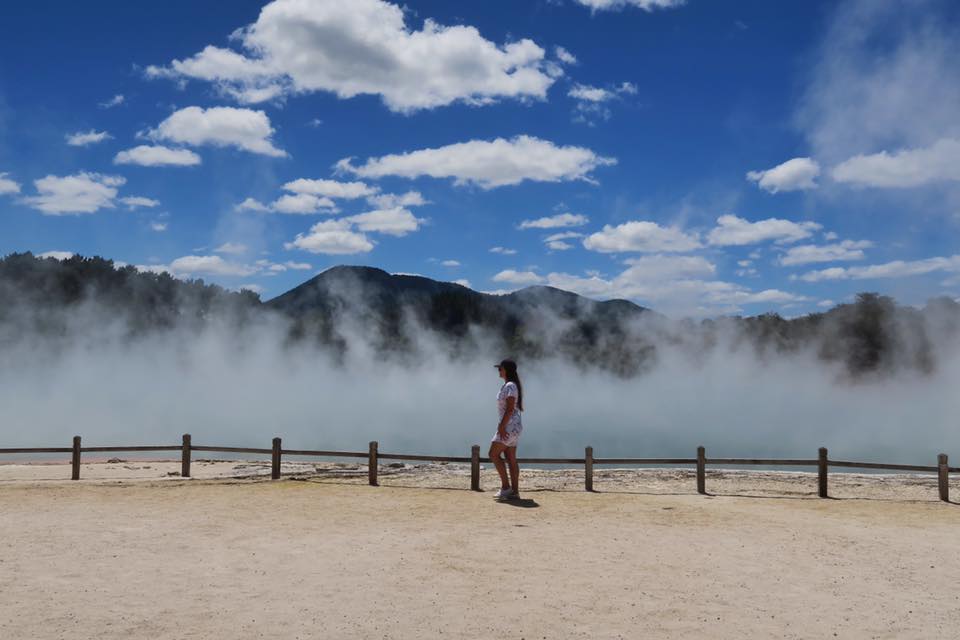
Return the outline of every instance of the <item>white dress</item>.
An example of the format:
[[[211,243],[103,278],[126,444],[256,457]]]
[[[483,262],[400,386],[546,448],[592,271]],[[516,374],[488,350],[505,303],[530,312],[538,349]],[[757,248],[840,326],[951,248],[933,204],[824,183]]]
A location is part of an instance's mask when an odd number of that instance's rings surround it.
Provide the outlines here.
[[[515,403],[518,402],[519,392],[517,385],[513,382],[506,382],[497,393],[498,423],[502,420],[506,411],[507,399],[512,396],[515,400],[514,410],[505,427],[506,434],[506,438],[501,438],[499,432],[495,433],[491,441],[501,443],[509,447],[516,447],[523,428],[521,418],[521,412]]]

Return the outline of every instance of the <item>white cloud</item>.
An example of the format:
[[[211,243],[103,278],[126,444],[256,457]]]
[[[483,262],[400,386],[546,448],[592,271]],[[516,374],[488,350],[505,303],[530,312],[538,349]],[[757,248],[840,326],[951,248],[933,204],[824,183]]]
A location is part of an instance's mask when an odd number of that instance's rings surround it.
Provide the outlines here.
[[[576,65],[578,61],[574,54],[562,46],[554,46],[554,52],[556,57],[561,63],[571,65]]]
[[[440,263],[444,266],[452,268],[456,268],[461,266],[460,262],[456,260],[445,260]]]
[[[424,220],[416,217],[408,210],[401,208],[376,210],[347,217],[346,221],[357,226],[361,231],[378,232],[400,237],[404,236],[409,233],[417,231]]]
[[[543,99],[556,74],[546,67],[544,50],[528,38],[499,45],[484,38],[475,27],[467,25],[443,26],[428,18],[418,32],[407,27],[402,7],[379,0],[312,0],[275,0],[262,8],[256,22],[234,32],[246,54],[210,45],[186,60],[174,60],[169,67],[147,67],[147,76],[190,78],[213,82],[224,92],[242,102],[257,102],[285,95],[329,91],[344,99],[365,94],[379,96],[392,111],[407,112],[447,105],[458,101],[473,105],[486,104],[501,98]]]
[[[865,255],[863,249],[872,247],[873,243],[869,241],[858,241],[846,240],[839,243],[819,246],[815,245],[806,245],[791,247],[779,260],[779,264],[783,266],[801,265],[811,263],[841,261],[852,261],[864,259]]]
[[[619,10],[629,7],[635,7],[649,12],[658,9],[667,9],[682,6],[687,0],[573,0],[577,3],[588,8],[595,12],[605,10]]]
[[[288,153],[275,147],[271,139],[274,132],[269,119],[263,111],[229,107],[213,107],[206,109],[192,105],[173,113],[147,134],[152,140],[163,140],[195,146],[206,145],[221,146],[231,146],[254,153],[275,157],[285,157]]]
[[[248,197],[242,202],[234,206],[234,211],[249,211],[266,212],[270,211],[270,207],[251,197]]]
[[[331,199],[318,197],[307,193],[295,193],[281,196],[267,207],[266,210],[280,213],[308,215],[316,213],[322,209],[330,211],[336,208],[335,204]],[[264,210],[253,208],[257,206],[249,201],[253,200],[249,198],[238,206],[244,208],[248,208],[252,210]]]
[[[117,188],[125,183],[125,179],[121,177],[87,172],[82,172],[64,177],[49,175],[33,182],[39,195],[22,198],[22,202],[48,215],[93,213],[102,208],[114,208]]]
[[[825,299],[818,302],[817,301],[817,306],[820,307],[825,308],[829,308],[835,306],[835,302],[829,299]]]
[[[219,256],[208,256],[188,255],[176,259],[167,265],[136,265],[139,270],[157,273],[166,272],[178,277],[202,276],[206,275],[221,276],[247,276],[258,272],[255,267],[228,262]]]
[[[261,286],[253,283],[249,283],[238,286],[239,291],[247,290],[260,295],[264,292],[264,288]]]
[[[128,209],[133,210],[139,208],[152,208],[157,206],[161,203],[157,200],[140,196],[130,196],[128,197],[119,198],[119,203],[120,202],[128,207]]]
[[[697,256],[653,255],[627,261],[630,266],[624,271],[611,279],[605,279],[596,274],[589,274],[585,277],[562,273],[550,273],[546,278],[548,284],[586,296],[604,299],[620,298],[638,300],[663,312],[699,316],[741,312],[744,304],[786,304],[806,301],[806,297],[775,289],[753,291],[738,284],[710,279],[715,273],[715,266],[704,258]]]
[[[519,271],[508,269],[500,272],[493,276],[492,281],[497,282],[505,282],[520,286],[525,286],[543,283],[546,279],[531,271]]]
[[[296,193],[301,193],[337,199],[354,199],[371,196],[379,192],[379,188],[362,182],[339,182],[334,180],[318,179],[306,179],[302,178],[284,184],[282,189]]]
[[[471,284],[469,280],[465,279],[458,279],[451,282],[458,284],[467,288],[471,288]]]
[[[629,82],[623,82],[618,86],[604,88],[581,84],[576,84],[569,90],[567,95],[577,101],[573,119],[576,122],[594,126],[598,120],[609,120],[612,114],[611,110],[605,103],[618,99],[623,95],[637,93],[637,87]]]
[[[285,267],[292,270],[312,270],[313,266],[308,263],[297,262],[291,261],[286,261],[284,264]]]
[[[815,180],[820,173],[820,166],[816,161],[806,157],[794,158],[768,170],[751,171],[746,174],[748,180],[756,182],[759,187],[771,193],[815,189],[817,185]]]
[[[631,221],[615,226],[605,225],[601,231],[589,235],[583,242],[584,248],[605,253],[632,252],[683,252],[696,249],[702,246],[697,236],[687,234],[677,227],[662,227],[656,223],[647,221]]]
[[[9,175],[7,172],[0,172],[0,195],[15,194],[20,192],[20,185],[13,180],[5,177]]]
[[[189,149],[175,149],[159,145],[140,145],[136,147],[118,152],[113,160],[114,164],[130,164],[144,166],[193,166],[201,164],[201,157]]]
[[[66,260],[74,256],[76,254],[74,252],[64,251],[59,251],[53,250],[37,254],[37,258],[50,258],[55,259],[61,261]]]
[[[949,1],[927,1],[911,6],[898,2],[878,2],[874,0],[850,0],[833,4],[829,25],[811,69],[797,118],[804,130],[816,157],[823,163],[833,165],[860,154],[875,154],[886,149],[924,149],[945,138],[960,139],[960,64],[960,32]]]
[[[835,267],[806,273],[794,278],[808,282],[816,282],[828,280],[850,280],[896,278],[913,276],[942,271],[949,272],[960,272],[960,255],[954,255],[950,257],[936,257],[913,261],[898,260],[882,264],[847,268]]]
[[[581,226],[589,223],[589,218],[581,214],[575,214],[567,212],[560,214],[532,220],[523,220],[518,226],[519,229],[528,229],[532,228],[541,229],[545,229],[569,227]]]
[[[164,222],[154,221],[149,224],[152,231],[159,232],[163,232],[167,230],[168,224]]]
[[[514,255],[518,252],[513,249],[498,246],[490,248],[489,252],[504,255]]]
[[[584,234],[576,232],[563,232],[553,234],[543,239],[548,248],[555,251],[563,251],[573,249],[575,246],[565,241],[569,239],[583,237]]]
[[[120,105],[125,102],[125,97],[121,94],[116,94],[111,98],[104,102],[99,103],[99,106],[106,109],[115,107]]]
[[[918,187],[937,182],[960,181],[960,139],[945,138],[939,140],[929,147],[901,150],[891,154],[884,151],[868,155],[858,155],[848,159],[836,166],[832,171],[832,176],[835,181],[859,186],[889,188],[901,188]]]
[[[226,242],[214,249],[214,253],[221,253],[233,255],[245,254],[248,250],[248,247],[241,243]]]
[[[79,132],[66,135],[67,144],[73,146],[85,146],[101,142],[112,137],[109,133],[105,131],[99,132],[91,130],[87,132]]]
[[[374,247],[374,243],[363,234],[352,231],[348,222],[339,220],[328,220],[313,225],[307,234],[297,234],[294,241],[284,244],[285,249],[301,249],[312,253],[336,255],[347,255],[370,252]]]
[[[367,203],[382,209],[390,209],[398,207],[422,206],[430,203],[417,191],[408,191],[402,194],[380,194],[368,196],[366,199]]]
[[[529,136],[521,135],[509,140],[501,138],[490,141],[474,140],[462,143],[369,159],[363,165],[353,166],[350,157],[337,162],[337,169],[368,178],[380,178],[385,176],[453,178],[457,185],[474,184],[484,189],[518,184],[524,181],[554,182],[580,180],[593,182],[589,172],[598,167],[616,164],[616,159],[599,156],[589,149],[575,146],[556,146],[552,142]]]
[[[821,229],[822,225],[810,221],[798,223],[782,219],[773,218],[752,222],[734,215],[722,215],[717,220],[717,226],[708,233],[708,244],[715,246],[736,246],[752,244],[772,240],[779,244],[794,242],[810,237],[814,231]]]

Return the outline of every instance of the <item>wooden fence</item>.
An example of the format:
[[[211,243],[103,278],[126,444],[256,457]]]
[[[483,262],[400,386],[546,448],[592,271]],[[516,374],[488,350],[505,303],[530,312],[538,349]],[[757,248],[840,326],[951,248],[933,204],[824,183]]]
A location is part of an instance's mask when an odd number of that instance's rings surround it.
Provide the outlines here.
[[[184,434],[180,445],[142,446],[104,446],[82,447],[80,436],[75,436],[71,447],[23,448],[0,448],[0,454],[70,453],[72,457],[72,480],[80,480],[81,453],[104,452],[147,452],[180,451],[182,463],[180,476],[190,478],[192,452],[240,453],[270,455],[272,463],[271,479],[280,479],[281,456],[366,458],[368,467],[368,481],[371,486],[378,485],[379,460],[394,460],[467,463],[471,464],[471,490],[480,491],[480,463],[491,461],[480,456],[480,445],[472,445],[470,456],[437,456],[412,454],[380,453],[376,441],[370,442],[366,452],[283,449],[280,437],[274,438],[271,448],[258,448],[193,445],[190,434]],[[938,454],[936,465],[928,466],[830,460],[826,448],[820,448],[816,459],[771,459],[707,458],[705,448],[698,446],[696,458],[595,458],[593,448],[587,446],[583,458],[519,458],[519,463],[530,464],[584,465],[585,491],[593,491],[593,470],[596,465],[695,465],[697,492],[706,495],[706,465],[816,467],[818,471],[818,496],[828,498],[828,472],[830,467],[938,473],[939,498],[949,503],[949,473],[960,473],[960,468],[948,466],[947,454]]]

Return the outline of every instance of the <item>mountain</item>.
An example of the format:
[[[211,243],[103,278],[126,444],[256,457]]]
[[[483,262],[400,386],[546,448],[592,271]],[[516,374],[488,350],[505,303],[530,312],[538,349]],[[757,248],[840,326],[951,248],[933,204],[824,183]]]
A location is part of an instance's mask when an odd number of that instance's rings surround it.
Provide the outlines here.
[[[823,312],[790,319],[771,313],[757,316],[675,321],[626,300],[597,301],[551,287],[533,286],[505,295],[484,294],[456,284],[410,275],[393,275],[379,269],[360,266],[337,266],[264,303],[251,291],[234,292],[196,280],[178,280],[167,274],[148,273],[101,258],[76,256],[62,261],[23,253],[0,258],[0,363],[6,350],[26,344],[67,347],[120,338],[130,340],[154,332],[196,332],[212,327],[233,333],[273,326],[284,332],[287,344],[310,342],[341,357],[361,346],[384,358],[417,358],[424,348],[445,350],[451,357],[515,357],[525,359],[558,358],[585,367],[604,369],[619,376],[632,376],[654,367],[664,350],[678,348],[697,358],[723,345],[731,349],[752,349],[762,359],[809,351],[824,361],[839,364],[853,377],[908,369],[926,373],[934,371],[939,359],[954,357],[960,337],[960,303],[947,297],[932,299],[922,308],[898,305],[891,297],[861,292],[854,301]]]

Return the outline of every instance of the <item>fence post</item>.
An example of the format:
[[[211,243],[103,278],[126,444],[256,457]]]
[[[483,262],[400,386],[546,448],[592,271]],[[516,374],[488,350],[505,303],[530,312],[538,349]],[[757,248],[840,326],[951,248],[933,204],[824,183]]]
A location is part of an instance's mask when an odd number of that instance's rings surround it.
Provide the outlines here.
[[[820,498],[828,498],[828,452],[827,448],[821,447],[818,451],[818,494]]]
[[[275,437],[272,442],[272,472],[271,476],[273,480],[280,479],[281,473],[280,474],[281,456],[281,438]]]
[[[191,434],[183,434],[182,439],[182,462],[181,477],[188,478],[190,477],[191,456]]]
[[[593,449],[590,445],[585,448],[585,490],[589,492],[593,492]]]
[[[705,449],[702,445],[697,448],[697,490],[699,494],[706,494],[705,485],[705,468],[706,462]]]
[[[480,491],[480,445],[473,445],[471,449],[471,490],[476,491]]]
[[[72,480],[80,480],[81,449],[81,436],[73,436],[72,455]]]
[[[371,441],[369,444],[368,471],[369,486],[378,486],[378,441]]]
[[[948,456],[945,454],[938,454],[938,474],[939,496],[942,501],[949,502],[949,479]]]

